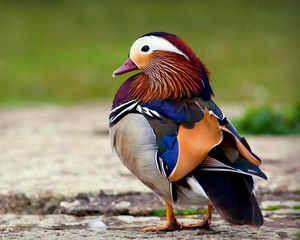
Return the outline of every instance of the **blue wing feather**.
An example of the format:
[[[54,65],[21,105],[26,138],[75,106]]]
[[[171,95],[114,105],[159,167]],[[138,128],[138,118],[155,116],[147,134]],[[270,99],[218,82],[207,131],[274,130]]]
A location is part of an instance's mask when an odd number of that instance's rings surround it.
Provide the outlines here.
[[[177,135],[175,134],[171,135],[168,135],[164,137],[160,140],[159,152],[159,156],[165,161],[167,167],[166,171],[167,177],[172,172],[176,165],[178,157],[178,150],[179,150],[178,146]]]
[[[154,110],[164,117],[175,122],[179,124],[183,124],[185,126],[189,128],[193,127],[195,122],[200,121],[203,115],[203,112],[199,111],[199,107],[196,105],[195,101],[189,100],[188,99],[184,101],[162,100],[155,100],[145,103],[141,103],[141,105]]]

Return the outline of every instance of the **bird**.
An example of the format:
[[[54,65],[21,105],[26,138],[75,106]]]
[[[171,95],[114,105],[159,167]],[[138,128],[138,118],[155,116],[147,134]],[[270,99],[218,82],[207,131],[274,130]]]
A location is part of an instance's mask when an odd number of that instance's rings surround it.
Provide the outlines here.
[[[128,58],[122,66],[113,71],[113,77],[133,71],[137,71],[122,84],[115,94],[109,116],[109,132],[112,145],[120,160],[137,178],[154,192],[165,203],[166,213],[166,223],[161,225],[144,227],[143,231],[170,231],[186,229],[212,228],[212,213],[214,208],[225,221],[235,225],[247,225],[255,227],[263,226],[263,216],[255,195],[255,189],[254,178],[268,179],[260,168],[261,160],[251,149],[245,138],[240,136],[233,125],[213,100],[214,94],[211,83],[209,70],[184,40],[175,34],[164,32],[150,32],[138,38],[131,46]],[[178,221],[174,213],[173,206],[183,204],[196,204],[205,199],[207,203],[207,210],[203,219],[191,224],[184,224]]]

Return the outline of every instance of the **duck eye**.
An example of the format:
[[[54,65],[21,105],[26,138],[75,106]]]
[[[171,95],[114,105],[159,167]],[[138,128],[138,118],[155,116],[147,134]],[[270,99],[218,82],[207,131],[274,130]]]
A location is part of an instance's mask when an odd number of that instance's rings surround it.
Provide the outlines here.
[[[141,49],[142,52],[148,52],[150,48],[148,45],[144,45]]]

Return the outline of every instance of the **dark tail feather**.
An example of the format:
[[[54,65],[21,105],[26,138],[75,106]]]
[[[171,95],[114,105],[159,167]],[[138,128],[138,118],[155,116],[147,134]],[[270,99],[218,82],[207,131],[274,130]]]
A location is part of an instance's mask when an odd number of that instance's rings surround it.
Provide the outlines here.
[[[247,207],[239,209],[240,213],[236,212],[231,213],[233,214],[227,213],[229,212],[225,210],[225,211],[221,208],[218,209],[216,206],[216,208],[221,216],[223,217],[223,219],[232,224],[243,225],[247,225],[255,227],[259,227],[263,225],[264,219],[263,221],[263,216],[259,207],[256,199],[254,195],[253,194],[250,198],[250,203]]]
[[[255,227],[259,227],[263,225],[264,221],[262,213],[257,201],[254,195],[250,196],[252,197],[251,200],[253,208],[253,212],[251,221],[247,224],[250,225],[251,225]]]
[[[233,224],[254,226],[259,228],[263,223],[263,217],[257,201],[253,193],[253,179],[251,176],[230,172],[218,172],[208,171],[210,172],[196,170],[192,173],[206,193],[215,208],[226,221]]]

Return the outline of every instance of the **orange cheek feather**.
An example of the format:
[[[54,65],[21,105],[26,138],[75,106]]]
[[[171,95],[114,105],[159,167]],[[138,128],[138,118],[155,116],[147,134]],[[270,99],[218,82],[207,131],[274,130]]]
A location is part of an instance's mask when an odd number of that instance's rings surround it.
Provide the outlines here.
[[[132,59],[139,68],[140,69],[145,69],[150,62],[151,62],[153,58],[152,54],[147,54],[134,53],[131,57]]]

